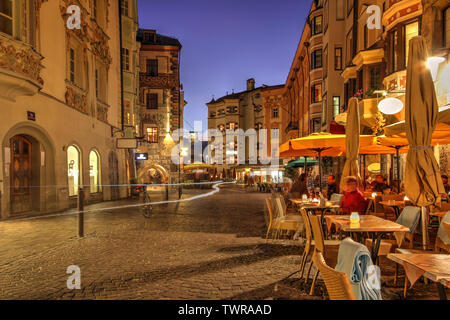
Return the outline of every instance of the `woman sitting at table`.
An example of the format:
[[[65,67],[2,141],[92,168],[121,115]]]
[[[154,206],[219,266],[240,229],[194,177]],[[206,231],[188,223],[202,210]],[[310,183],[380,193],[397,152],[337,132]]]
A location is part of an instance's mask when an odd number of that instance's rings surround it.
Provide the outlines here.
[[[350,214],[353,212],[357,212],[360,214],[364,214],[366,210],[367,203],[361,191],[357,187],[357,180],[355,176],[350,176],[345,178],[345,192],[340,204],[340,209],[343,213]]]
[[[289,197],[292,198],[301,198],[303,194],[306,194],[309,198],[309,193],[307,187],[306,175],[307,174],[303,173],[296,179],[294,179],[294,182],[289,192]]]

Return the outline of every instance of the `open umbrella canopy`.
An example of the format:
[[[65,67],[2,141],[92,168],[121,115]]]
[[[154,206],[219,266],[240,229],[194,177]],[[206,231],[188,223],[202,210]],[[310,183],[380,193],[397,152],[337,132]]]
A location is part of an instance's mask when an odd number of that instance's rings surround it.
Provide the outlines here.
[[[292,168],[304,167],[305,165],[305,160],[302,156],[300,159],[288,161],[290,162],[283,168],[287,168],[294,167]],[[317,165],[318,161],[311,158],[306,158],[307,166],[312,166]]]
[[[190,171],[189,170],[207,169],[213,168],[213,166],[205,163],[199,162],[194,162],[194,163],[187,165],[184,166],[184,170]]]
[[[314,133],[305,137],[290,140],[281,145],[279,149],[280,156],[281,158],[292,157],[298,157],[302,156],[313,157],[322,156],[341,156],[345,151],[346,146],[345,138],[346,136],[342,134],[318,133]],[[369,135],[360,136],[360,146],[366,146],[373,143],[373,136]]]

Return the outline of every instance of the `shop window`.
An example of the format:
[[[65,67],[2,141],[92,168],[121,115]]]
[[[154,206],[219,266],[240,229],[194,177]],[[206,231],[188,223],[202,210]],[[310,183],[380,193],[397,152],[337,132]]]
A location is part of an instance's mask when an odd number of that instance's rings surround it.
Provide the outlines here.
[[[78,189],[81,183],[81,165],[80,160],[81,158],[79,149],[75,146],[72,145],[67,148],[67,155],[68,177],[68,182],[69,196],[74,196],[78,195]]]
[[[93,151],[90,152],[89,157],[89,164],[90,186],[90,193],[97,193],[101,191],[100,174],[100,160],[99,156],[97,152],[93,150]]]

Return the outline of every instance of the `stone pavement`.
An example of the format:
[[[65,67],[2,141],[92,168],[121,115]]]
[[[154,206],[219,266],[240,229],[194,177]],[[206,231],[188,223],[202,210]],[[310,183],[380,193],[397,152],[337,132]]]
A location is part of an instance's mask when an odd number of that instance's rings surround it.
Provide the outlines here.
[[[266,244],[262,237],[265,232],[264,199],[269,194],[247,193],[242,187],[226,186],[218,193],[209,197],[187,202],[154,206],[154,216],[146,220],[136,208],[101,211],[87,214],[85,220],[85,239],[76,238],[77,224],[76,215],[63,215],[54,217],[25,220],[0,222],[0,299],[219,299],[232,298],[273,284],[298,270],[300,246],[280,243]],[[67,277],[66,269],[69,265],[78,265],[81,270],[81,290],[69,290],[66,286]],[[129,200],[116,203],[102,203],[98,207],[121,205],[133,202]],[[186,191],[188,197],[196,191]]]
[[[302,248],[299,243],[287,240],[265,242],[264,238],[266,229],[264,199],[270,195],[249,191],[242,187],[229,185],[221,188],[220,192],[209,197],[180,203],[154,206],[154,215],[148,220],[136,208],[114,209],[88,213],[85,218],[85,238],[77,238],[77,216],[68,212],[62,215],[35,219],[0,221],[0,299],[327,299],[327,294],[322,281],[318,281],[314,297],[308,295],[311,280],[306,284],[297,277]],[[409,299],[438,299],[436,287],[418,282],[409,292]],[[66,282],[69,276],[65,271],[69,265],[78,265],[81,270],[81,290],[67,290]],[[87,206],[88,210],[136,204],[137,200],[114,201]],[[381,264],[383,279],[393,275],[395,264],[383,258]],[[402,293],[403,281],[401,276],[398,286],[392,287],[392,278],[388,281],[390,291]],[[188,198],[211,190],[185,190],[183,197]],[[327,261],[336,260],[337,250],[327,250]],[[156,195],[152,195],[152,200],[160,200]],[[391,298],[383,295],[384,300]]]

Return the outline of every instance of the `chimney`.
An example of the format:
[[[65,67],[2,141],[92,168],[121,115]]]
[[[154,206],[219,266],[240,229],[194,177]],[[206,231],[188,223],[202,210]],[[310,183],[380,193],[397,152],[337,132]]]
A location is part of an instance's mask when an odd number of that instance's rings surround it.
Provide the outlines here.
[[[255,89],[255,82],[254,78],[251,78],[247,80],[247,91],[250,91]]]

